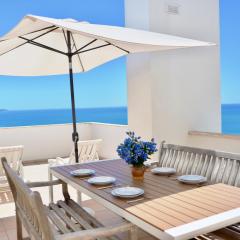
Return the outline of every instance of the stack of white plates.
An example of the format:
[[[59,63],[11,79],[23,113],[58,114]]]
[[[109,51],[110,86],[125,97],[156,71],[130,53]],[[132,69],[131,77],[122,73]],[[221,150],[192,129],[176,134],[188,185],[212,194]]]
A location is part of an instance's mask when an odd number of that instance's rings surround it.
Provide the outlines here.
[[[116,180],[116,178],[108,176],[99,176],[97,177],[93,177],[89,179],[88,178],[88,183],[95,185],[108,185],[114,183]]]
[[[134,198],[140,196],[144,194],[144,190],[140,188],[132,187],[120,187],[122,188],[117,188],[113,190],[112,190],[111,194],[114,196],[124,198]]]
[[[179,177],[178,176],[178,180],[181,182],[188,184],[198,184],[203,183],[207,181],[207,178],[203,176],[197,175],[184,175]]]
[[[161,175],[171,175],[176,173],[176,169],[175,168],[161,167],[157,167],[155,168],[154,168],[150,171],[154,174]]]
[[[70,172],[70,174],[77,177],[81,177],[90,176],[94,174],[95,174],[95,170],[89,169],[76,169],[78,170],[74,170]]]

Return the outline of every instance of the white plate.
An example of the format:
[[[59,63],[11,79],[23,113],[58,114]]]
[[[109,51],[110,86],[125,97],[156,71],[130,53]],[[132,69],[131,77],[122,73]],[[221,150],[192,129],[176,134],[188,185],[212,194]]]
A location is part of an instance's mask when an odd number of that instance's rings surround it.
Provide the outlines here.
[[[152,162],[148,160],[149,161],[144,162],[144,166],[148,168],[151,167],[152,163]]]
[[[179,177],[178,176],[178,180],[181,182],[189,184],[196,184],[203,183],[207,181],[207,178],[203,176],[197,175],[184,175]]]
[[[132,187],[124,187],[120,188],[117,188],[113,190],[112,190],[111,194],[114,196],[120,197],[123,198],[134,198],[140,196],[144,194],[144,190],[140,188]]]
[[[70,174],[74,176],[89,176],[95,174],[95,170],[89,169],[76,169],[78,170],[71,171]]]
[[[107,176],[97,176],[99,177],[95,177],[88,179],[88,183],[95,185],[106,185],[114,183],[116,180],[116,178]]]
[[[163,175],[169,175],[174,174],[176,173],[176,169],[172,168],[164,167],[157,167],[155,168],[154,168],[150,171],[154,174]]]

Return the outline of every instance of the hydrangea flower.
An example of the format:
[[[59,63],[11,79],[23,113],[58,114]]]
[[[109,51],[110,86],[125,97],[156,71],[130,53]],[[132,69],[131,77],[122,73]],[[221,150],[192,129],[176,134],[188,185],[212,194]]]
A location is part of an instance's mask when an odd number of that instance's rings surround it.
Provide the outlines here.
[[[137,136],[136,136],[134,132],[129,131],[125,133],[129,136],[124,140],[124,142],[119,145],[117,149],[117,152],[119,156],[127,162],[127,163],[138,167],[143,166],[143,163],[149,159],[149,156],[153,154],[157,151],[157,145],[154,141],[154,139],[151,139],[151,141],[145,141],[141,140],[141,137]]]

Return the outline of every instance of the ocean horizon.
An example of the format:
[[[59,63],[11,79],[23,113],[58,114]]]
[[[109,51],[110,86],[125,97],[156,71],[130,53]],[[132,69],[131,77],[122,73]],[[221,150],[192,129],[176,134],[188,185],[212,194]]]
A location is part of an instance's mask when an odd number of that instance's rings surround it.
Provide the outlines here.
[[[0,109],[0,127],[32,126],[35,125],[61,124],[70,123],[72,122],[71,109],[50,109],[28,110],[14,110]],[[127,107],[103,107],[101,108],[81,108],[76,109],[77,122],[95,122],[115,124],[127,125],[128,123]],[[240,134],[240,104],[222,104],[222,134]]]
[[[30,126],[37,125],[59,124],[72,123],[72,115],[71,109],[49,109],[27,110],[14,110],[0,109],[0,127]],[[76,111],[77,122],[95,122],[117,124],[121,124],[126,125],[128,124],[127,119],[127,107],[103,107],[101,108],[77,108]]]

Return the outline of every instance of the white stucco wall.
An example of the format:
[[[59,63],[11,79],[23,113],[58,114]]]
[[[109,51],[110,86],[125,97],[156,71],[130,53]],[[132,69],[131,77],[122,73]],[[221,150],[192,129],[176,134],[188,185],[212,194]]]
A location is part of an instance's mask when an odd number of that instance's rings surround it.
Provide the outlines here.
[[[91,138],[94,139],[102,139],[103,141],[100,150],[99,155],[103,158],[118,158],[118,156],[116,150],[118,145],[123,141],[126,136],[126,131],[128,130],[128,126],[126,125],[103,124],[99,123],[93,123],[90,125],[91,129]]]
[[[24,145],[24,151],[23,160],[31,160],[46,159],[55,157],[60,156],[67,156],[70,152],[72,148],[72,142],[71,138],[72,132],[72,124],[60,124],[58,125],[29,126],[24,127],[20,127],[0,128],[0,146],[5,146]],[[90,139],[91,135],[90,128],[88,124],[78,124],[78,129],[80,140]]]
[[[33,126],[22,127],[0,128],[0,147],[5,146],[24,145],[24,149],[23,160],[37,160],[53,158],[58,157],[56,156],[64,157],[69,155],[72,149],[73,145],[71,138],[72,130],[72,124],[61,124],[59,125],[55,125]],[[120,125],[116,125],[96,123],[81,123],[77,125],[80,140],[85,140],[96,139],[100,138],[103,139],[103,143],[100,149],[100,153],[99,154],[101,158],[112,158],[116,157],[116,148],[118,144],[122,141],[128,126]]]
[[[152,31],[170,34],[206,41],[217,43],[218,45],[213,47],[175,50],[149,54],[149,60],[142,60],[142,64],[146,61],[146,68],[142,65],[134,62],[134,59],[127,62],[128,77],[129,115],[129,128],[133,128],[141,134],[144,130],[153,135],[159,141],[164,139],[169,142],[181,144],[189,144],[188,130],[197,130],[219,132],[221,127],[220,106],[220,86],[219,63],[219,4],[218,0],[153,0],[146,1],[142,0],[136,1],[126,0],[126,24],[128,27],[147,28]],[[174,15],[166,12],[166,8],[167,4],[179,5],[179,15]],[[143,106],[137,112],[138,106]],[[150,115],[144,116],[145,112]],[[137,18],[138,24],[135,23]]]
[[[197,147],[202,148],[212,149],[227,152],[240,153],[240,136],[238,135],[227,135],[210,133],[202,132],[189,132],[189,136],[187,144],[188,145]]]
[[[130,129],[137,132],[140,135],[144,137],[152,137],[152,103],[151,84],[148,83],[151,81],[150,74],[150,61],[148,53],[141,54],[129,55],[127,58],[127,68],[128,90],[128,121]],[[129,0],[131,1],[125,0],[125,25],[137,29],[149,30],[149,0]]]
[[[136,131],[140,135],[146,138],[150,138],[152,135],[152,115],[153,117],[152,109],[153,111],[152,104],[152,89],[150,84],[152,80],[149,76],[150,72],[149,54],[137,54],[135,55],[128,56],[127,61],[127,68],[128,90],[128,121],[129,127],[132,131]]]

